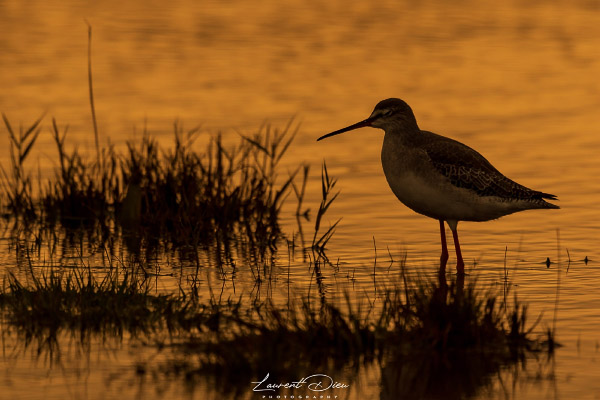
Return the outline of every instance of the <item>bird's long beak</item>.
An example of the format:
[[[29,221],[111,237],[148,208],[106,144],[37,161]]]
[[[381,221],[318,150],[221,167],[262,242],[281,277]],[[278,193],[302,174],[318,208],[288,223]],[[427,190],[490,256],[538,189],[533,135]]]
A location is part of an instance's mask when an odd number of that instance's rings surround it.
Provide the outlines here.
[[[370,117],[369,118],[349,126],[333,132],[329,133],[318,138],[317,141],[333,136],[349,131],[363,127],[366,127],[371,126],[372,121],[377,118]]]

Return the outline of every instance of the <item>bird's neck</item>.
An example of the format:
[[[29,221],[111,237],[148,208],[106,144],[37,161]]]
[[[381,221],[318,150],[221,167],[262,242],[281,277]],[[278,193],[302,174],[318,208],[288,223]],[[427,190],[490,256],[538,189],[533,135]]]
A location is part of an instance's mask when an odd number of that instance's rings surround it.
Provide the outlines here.
[[[415,121],[403,121],[394,121],[384,128],[385,134],[386,137],[393,138],[395,142],[400,143],[406,146],[410,146],[418,137],[421,132],[418,126]]]

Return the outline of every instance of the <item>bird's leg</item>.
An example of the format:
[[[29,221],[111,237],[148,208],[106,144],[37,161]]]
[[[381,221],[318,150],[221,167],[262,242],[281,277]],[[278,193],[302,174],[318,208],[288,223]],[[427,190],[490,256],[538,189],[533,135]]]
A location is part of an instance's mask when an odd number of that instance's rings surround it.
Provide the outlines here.
[[[457,269],[457,273],[460,277],[464,275],[464,262],[463,260],[459,242],[457,230],[455,225],[455,227],[451,227],[452,232],[454,241],[456,254],[457,258],[457,263],[456,267]]]
[[[440,219],[439,221],[440,225],[441,244],[442,248],[442,252],[440,258],[440,273],[444,273],[445,275],[445,270],[446,266],[449,256],[447,246],[445,231],[444,221]]]

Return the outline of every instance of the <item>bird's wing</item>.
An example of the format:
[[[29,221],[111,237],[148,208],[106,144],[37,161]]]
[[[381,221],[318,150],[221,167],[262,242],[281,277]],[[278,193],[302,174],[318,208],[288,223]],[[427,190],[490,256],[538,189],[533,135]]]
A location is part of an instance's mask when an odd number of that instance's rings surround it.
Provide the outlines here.
[[[433,167],[444,176],[455,186],[475,191],[480,196],[495,196],[508,199],[537,200],[548,199],[555,200],[556,196],[530,189],[515,182],[500,173],[488,160],[475,150],[457,141],[428,132],[423,132],[425,139],[421,145],[427,154]]]

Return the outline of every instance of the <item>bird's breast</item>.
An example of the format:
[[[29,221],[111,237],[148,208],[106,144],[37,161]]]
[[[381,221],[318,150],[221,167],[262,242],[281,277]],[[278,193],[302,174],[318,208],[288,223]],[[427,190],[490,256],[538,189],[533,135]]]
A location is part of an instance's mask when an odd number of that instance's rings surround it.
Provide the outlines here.
[[[454,186],[447,178],[434,168],[425,151],[417,146],[406,145],[399,139],[386,134],[381,155],[383,170],[387,181],[394,194],[405,205],[416,212],[435,219],[452,220],[469,220],[473,221],[494,219],[514,211],[506,209],[507,204],[499,204],[492,198],[480,198],[475,192]]]
[[[404,145],[400,139],[386,134],[382,149],[381,158],[383,169],[387,182],[398,199],[404,204],[415,211],[432,217],[436,209],[443,207],[440,192],[441,187],[440,176],[436,176],[423,153],[419,149]]]

